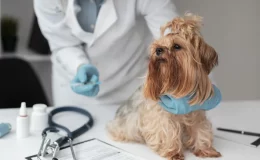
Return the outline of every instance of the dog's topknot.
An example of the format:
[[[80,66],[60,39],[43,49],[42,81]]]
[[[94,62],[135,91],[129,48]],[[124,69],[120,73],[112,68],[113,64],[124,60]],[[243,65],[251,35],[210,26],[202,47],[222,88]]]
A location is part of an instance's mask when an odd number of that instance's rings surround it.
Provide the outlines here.
[[[202,27],[203,23],[202,24],[203,18],[200,16],[196,15],[189,12],[188,12],[182,17],[178,17],[174,18],[174,19],[163,26],[161,28],[161,36],[163,36],[165,35],[165,31],[167,30],[171,33],[176,33],[181,34],[187,38],[192,38],[192,37],[194,33],[198,35],[200,35],[200,28]]]
[[[193,14],[189,12],[186,12],[183,18],[186,22],[186,23],[190,23],[190,25],[191,25],[200,29],[200,28],[203,24],[202,21],[203,23],[203,18],[200,16]]]

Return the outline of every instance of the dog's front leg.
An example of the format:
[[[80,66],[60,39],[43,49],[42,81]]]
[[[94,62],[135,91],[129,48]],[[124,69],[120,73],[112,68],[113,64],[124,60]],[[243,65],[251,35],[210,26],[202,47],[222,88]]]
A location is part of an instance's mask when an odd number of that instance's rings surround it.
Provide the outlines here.
[[[183,152],[180,128],[178,127],[173,127],[177,130],[172,130],[169,128],[164,128],[164,126],[160,126],[163,127],[154,132],[149,132],[149,131],[144,133],[143,136],[145,140],[147,145],[153,150],[163,157],[167,158],[169,160],[182,160],[184,159]],[[171,131],[172,132],[168,132],[167,129],[170,129]]]
[[[186,121],[186,129],[188,137],[188,138],[186,142],[186,146],[191,149],[196,156],[201,157],[219,157],[222,155],[214,149],[213,144],[213,135],[211,123],[207,120],[205,113],[205,111],[196,111],[190,114],[189,114],[187,119],[190,121]]]
[[[176,117],[164,111],[160,108],[158,106],[154,107],[150,108],[152,109],[145,109],[145,110],[142,115],[141,126],[141,132],[144,139],[147,145],[161,156],[166,158],[169,160],[183,160],[184,158],[183,152],[182,135],[182,127],[180,123]]]

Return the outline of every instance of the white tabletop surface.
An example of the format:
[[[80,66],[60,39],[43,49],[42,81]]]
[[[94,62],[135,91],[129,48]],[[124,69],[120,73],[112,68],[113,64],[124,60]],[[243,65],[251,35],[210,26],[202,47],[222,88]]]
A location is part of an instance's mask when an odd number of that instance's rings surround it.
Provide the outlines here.
[[[212,122],[214,127],[224,127],[234,129],[244,129],[245,131],[260,132],[260,101],[247,101],[249,102],[242,101],[238,102],[222,102],[219,107],[208,112],[208,117]],[[33,155],[37,153],[41,142],[41,138],[40,133],[33,133],[27,138],[17,140],[15,135],[16,121],[16,117],[18,113],[18,109],[0,109],[0,122],[7,122],[12,124],[12,132],[0,139],[0,160],[22,160],[27,156]],[[114,117],[115,112],[118,106],[90,106],[86,108],[90,112],[91,112],[95,120],[95,124],[93,128],[85,134],[74,140],[74,143],[86,140],[92,138],[97,138],[116,146],[136,155],[144,158],[148,160],[164,160],[143,144],[123,143],[114,142],[108,138],[105,129],[105,124]],[[257,140],[257,137],[253,137],[219,132],[215,131],[216,136],[214,146],[224,156],[218,159],[225,160],[259,160],[260,156],[260,147],[256,148],[248,146],[252,141]],[[66,124],[70,129],[74,129],[78,127],[86,121],[85,117],[74,113],[61,113],[54,118],[58,123]],[[189,151],[185,152],[186,160],[198,160],[201,158],[195,158]],[[71,116],[65,116],[69,114]]]

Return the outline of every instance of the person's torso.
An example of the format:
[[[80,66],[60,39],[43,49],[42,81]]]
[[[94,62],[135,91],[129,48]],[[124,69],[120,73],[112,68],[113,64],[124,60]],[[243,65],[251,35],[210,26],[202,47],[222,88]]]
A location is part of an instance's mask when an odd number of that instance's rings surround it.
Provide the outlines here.
[[[113,92],[118,92],[124,88],[127,88],[129,94],[120,93],[120,96],[126,97],[130,95],[134,90],[140,86],[143,80],[139,78],[144,76],[147,68],[148,56],[148,47],[152,38],[149,30],[143,18],[138,16],[136,12],[136,6],[135,1],[121,0],[105,0],[100,9],[98,14],[93,33],[86,31],[77,17],[77,13],[84,8],[79,9],[75,0],[67,1],[67,6],[64,11],[65,15],[64,23],[69,27],[72,34],[81,40],[86,44],[86,55],[94,66],[96,66],[100,73],[100,80],[102,84],[100,87],[100,92],[98,97],[103,97],[109,95]],[[128,86],[132,84],[132,88]]]

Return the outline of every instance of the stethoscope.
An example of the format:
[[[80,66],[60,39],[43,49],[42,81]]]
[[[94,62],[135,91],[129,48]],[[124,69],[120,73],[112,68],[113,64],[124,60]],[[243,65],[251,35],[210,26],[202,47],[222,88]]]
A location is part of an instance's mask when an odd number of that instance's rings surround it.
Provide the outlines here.
[[[73,160],[76,160],[76,158],[73,147],[72,143],[73,139],[74,139],[86,132],[93,126],[94,122],[94,121],[91,114],[87,111],[81,108],[73,107],[68,106],[70,107],[60,107],[53,110],[49,113],[48,121],[49,127],[45,128],[42,132],[42,141],[39,152],[38,152],[37,156],[38,160],[41,160],[40,156],[44,157],[47,155],[52,155],[52,160],[58,160],[56,156],[60,149],[60,147],[67,143],[69,143],[71,151],[73,158]],[[66,127],[56,123],[53,120],[53,116],[58,113],[64,112],[68,111],[76,112],[83,115],[88,117],[89,119],[84,125],[77,129],[72,132]],[[67,136],[63,136],[59,134],[58,133],[60,129],[66,132]]]

